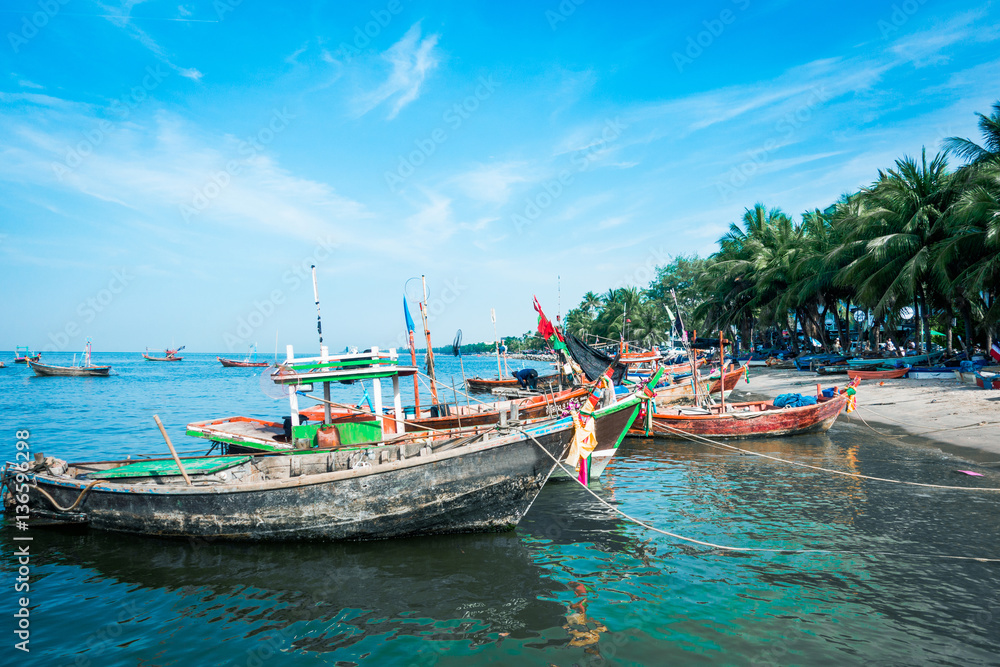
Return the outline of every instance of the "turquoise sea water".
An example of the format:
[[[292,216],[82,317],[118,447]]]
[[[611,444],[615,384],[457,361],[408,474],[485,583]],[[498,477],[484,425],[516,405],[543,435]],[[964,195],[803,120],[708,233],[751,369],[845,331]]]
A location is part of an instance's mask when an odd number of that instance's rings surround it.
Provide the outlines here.
[[[0,663],[51,665],[593,665],[617,664],[1000,665],[1000,564],[874,553],[1000,556],[1000,494],[934,490],[840,477],[685,442],[628,440],[593,490],[612,506],[655,526],[701,540],[735,546],[848,550],[859,555],[734,553],[689,544],[635,526],[568,481],[548,484],[515,532],[359,543],[262,545],[150,539],[96,532],[63,533],[1,525],[4,631]],[[188,355],[178,364],[150,363],[131,355],[94,355],[120,373],[108,379],[34,378],[23,365],[0,369],[0,431],[5,459],[13,459],[16,429],[29,429],[32,451],[69,459],[95,459],[166,451],[151,416],[159,413],[179,450],[204,450],[203,442],[182,435],[188,421],[238,414],[272,417],[287,414],[287,403],[267,398],[259,388],[258,369],[222,369],[211,355]],[[965,461],[932,448],[905,446],[841,419],[828,434],[752,443],[747,448],[817,465],[878,476],[941,484],[1000,487],[1000,468]],[[31,654],[13,650],[15,535],[31,535]],[[496,373],[490,358],[465,358],[467,375]],[[439,378],[462,377],[455,359],[438,357]],[[339,399],[358,399],[358,387],[342,387]],[[984,478],[958,476],[956,469],[978,469]]]

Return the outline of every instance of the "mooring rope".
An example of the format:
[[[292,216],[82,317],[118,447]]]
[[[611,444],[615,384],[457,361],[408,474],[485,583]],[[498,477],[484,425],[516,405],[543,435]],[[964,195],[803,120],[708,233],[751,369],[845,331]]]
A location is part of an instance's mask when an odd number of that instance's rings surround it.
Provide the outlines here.
[[[528,437],[588,493],[600,503],[629,521],[648,530],[686,542],[720,550],[748,553],[810,554],[905,557],[914,558],[929,558],[985,562],[1000,562],[1000,558],[989,558],[955,555],[880,551],[864,551],[817,549],[798,549],[755,547],[735,547],[701,540],[658,528],[632,516],[612,505],[598,495],[591,489],[577,479],[575,474],[553,455],[532,435],[522,429],[516,429]]]
[[[998,492],[1000,488],[992,487],[970,487],[932,484],[884,478],[832,469],[789,460],[754,451],[744,449],[722,442],[716,441],[701,435],[687,432],[665,424],[657,424],[654,417],[654,431],[658,429],[662,432],[667,431],[675,433],[695,442],[700,442],[729,450],[760,457],[800,467],[850,477],[897,484],[952,490]]]

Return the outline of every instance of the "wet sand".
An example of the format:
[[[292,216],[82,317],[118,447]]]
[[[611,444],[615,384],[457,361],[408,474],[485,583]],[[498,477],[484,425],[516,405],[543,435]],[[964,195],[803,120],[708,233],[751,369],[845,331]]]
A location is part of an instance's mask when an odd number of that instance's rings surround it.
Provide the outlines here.
[[[862,425],[866,422],[880,433],[898,436],[901,442],[938,447],[982,463],[1000,462],[1000,390],[984,390],[971,385],[960,384],[957,379],[935,380],[896,379],[883,381],[863,380],[858,388],[858,409],[851,414],[841,414],[838,420]],[[763,368],[750,368],[750,384],[739,383],[730,400],[751,400],[758,397],[772,398],[783,393],[799,393],[815,396],[817,382],[824,388],[836,385],[842,387],[849,381],[846,375],[819,376],[814,373]]]

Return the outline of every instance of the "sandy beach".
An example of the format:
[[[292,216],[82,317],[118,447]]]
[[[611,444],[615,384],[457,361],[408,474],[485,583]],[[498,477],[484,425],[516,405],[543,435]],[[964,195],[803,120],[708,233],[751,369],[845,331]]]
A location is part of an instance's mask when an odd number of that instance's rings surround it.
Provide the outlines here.
[[[974,386],[961,384],[956,380],[920,380],[898,379],[881,381],[863,381],[858,388],[858,409],[851,414],[842,414],[838,420],[857,424],[865,428],[865,422],[882,434],[897,436],[901,442],[937,447],[982,463],[997,461],[1000,454],[1000,391],[987,391]],[[760,397],[772,398],[783,393],[815,394],[817,382],[823,387],[842,386],[848,382],[847,376],[819,376],[814,373],[763,368],[750,368],[750,385],[740,382],[730,400],[749,400]]]

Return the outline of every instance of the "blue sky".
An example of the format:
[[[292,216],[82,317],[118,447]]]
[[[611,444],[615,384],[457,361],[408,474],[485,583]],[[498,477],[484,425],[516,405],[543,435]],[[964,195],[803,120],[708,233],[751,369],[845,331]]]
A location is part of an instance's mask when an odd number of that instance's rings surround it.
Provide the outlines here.
[[[531,297],[536,293],[551,316],[574,305],[585,291],[646,282],[674,254],[710,253],[729,224],[757,200],[797,215],[873,181],[878,169],[953,135],[977,138],[975,111],[986,112],[1000,95],[1000,14],[993,3],[940,1],[809,3],[758,0],[626,5],[597,2],[428,3],[399,0],[366,3],[158,2],[99,3],[86,0],[10,0],[0,14],[0,280],[4,304],[0,350],[19,345],[73,351],[90,335],[97,350],[136,350],[186,344],[191,351],[240,351],[253,341],[271,350],[275,336],[302,351],[315,351],[315,314],[307,266],[317,262],[325,332],[331,347],[401,344],[401,297],[408,278],[427,274],[435,343],[447,343],[461,327],[467,341],[493,339],[490,308],[496,307],[500,335],[517,335],[534,325]],[[414,318],[419,281],[408,283]]]

